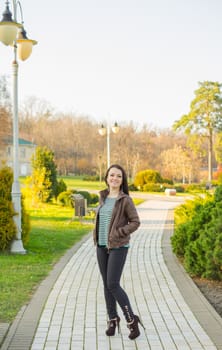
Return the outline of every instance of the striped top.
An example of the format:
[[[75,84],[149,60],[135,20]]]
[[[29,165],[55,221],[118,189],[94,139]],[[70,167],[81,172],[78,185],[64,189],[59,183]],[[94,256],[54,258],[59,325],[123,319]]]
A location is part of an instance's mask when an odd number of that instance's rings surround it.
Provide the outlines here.
[[[108,198],[108,196],[105,200],[104,205],[100,208],[99,213],[99,227],[98,244],[101,246],[107,246],[108,244],[108,239],[109,225],[111,220],[112,214],[113,209],[116,201],[116,198]]]

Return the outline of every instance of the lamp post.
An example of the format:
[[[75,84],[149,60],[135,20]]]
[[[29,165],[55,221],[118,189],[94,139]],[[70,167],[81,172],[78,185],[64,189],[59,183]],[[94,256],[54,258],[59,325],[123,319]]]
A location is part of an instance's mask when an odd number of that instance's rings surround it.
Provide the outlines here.
[[[107,168],[111,167],[110,166],[110,137],[111,129],[113,133],[116,134],[118,133],[120,128],[119,127],[116,121],[113,126],[110,129],[110,126],[108,122],[106,127],[102,124],[98,131],[99,131],[99,134],[103,136],[106,135],[107,137]]]
[[[21,217],[21,195],[19,179],[19,151],[18,118],[18,67],[17,56],[23,61],[27,59],[31,54],[33,45],[38,43],[34,40],[28,39],[23,26],[23,16],[21,4],[18,0],[12,0],[14,19],[12,19],[12,14],[9,8],[9,1],[6,1],[6,6],[0,26],[0,41],[7,46],[12,46],[14,50],[14,59],[12,63],[13,96],[13,170],[12,199],[13,204],[16,214],[14,217],[14,221],[16,225],[16,237],[12,243],[11,248],[11,252],[14,253],[25,254],[26,252],[23,246],[22,240]],[[20,8],[21,23],[17,23],[17,9]]]

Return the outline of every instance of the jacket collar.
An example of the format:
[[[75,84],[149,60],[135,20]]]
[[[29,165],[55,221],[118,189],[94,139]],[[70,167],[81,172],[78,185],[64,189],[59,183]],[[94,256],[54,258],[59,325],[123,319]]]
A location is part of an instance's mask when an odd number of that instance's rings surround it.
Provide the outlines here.
[[[99,192],[102,199],[104,201],[107,196],[108,196],[109,192],[109,191],[110,190],[107,189],[103,190]],[[120,191],[118,196],[117,199],[118,200],[121,198],[128,196],[122,191]]]

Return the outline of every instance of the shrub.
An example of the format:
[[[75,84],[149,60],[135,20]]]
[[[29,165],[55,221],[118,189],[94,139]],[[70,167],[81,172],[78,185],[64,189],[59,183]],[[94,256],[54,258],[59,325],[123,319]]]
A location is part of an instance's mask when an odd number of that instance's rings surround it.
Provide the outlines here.
[[[173,250],[176,254],[184,258],[184,265],[187,271],[194,275],[212,279],[222,280],[222,208],[222,185],[216,189],[214,196],[208,194],[204,198],[198,197],[193,201],[190,200],[175,210],[175,230],[171,239]]]
[[[129,184],[128,189],[129,187],[129,191],[138,191],[138,188],[134,185],[136,184]]]
[[[66,191],[62,192],[58,195],[57,199],[58,205],[59,203],[62,207],[63,206],[73,207],[73,202],[70,196],[71,196],[72,192],[73,191]]]
[[[13,179],[13,174],[11,168],[7,167],[3,167],[0,171],[0,250],[4,250],[9,248],[11,241],[15,238],[17,229],[15,224],[13,218],[16,214],[14,210],[11,198],[11,191]],[[28,242],[29,238],[30,228],[30,221],[29,216],[25,210],[24,202],[24,198],[21,196],[21,222],[22,236],[22,240],[24,244]]]
[[[174,186],[174,188],[175,188],[177,193],[184,193],[185,191],[185,190],[183,186],[176,185],[178,186]]]
[[[146,192],[164,192],[166,188],[170,189],[171,188],[176,188],[177,190],[178,186],[173,186],[172,184],[168,183],[148,183],[143,186],[142,190]],[[180,191],[180,188],[179,189]]]
[[[180,224],[189,222],[193,217],[196,213],[200,207],[202,207],[205,202],[211,199],[212,201],[212,196],[208,196],[207,198],[203,198],[199,196],[196,196],[195,199],[190,199],[186,200],[186,202],[177,207],[176,208],[174,212],[175,225],[176,227],[177,228]]]
[[[75,192],[74,190],[75,194],[79,194],[83,196],[87,201],[87,205],[90,204],[90,193],[87,191],[80,191],[82,190],[78,191],[75,190]]]
[[[92,205],[97,204],[99,201],[99,196],[96,194],[90,193],[90,203],[88,204]]]
[[[73,207],[75,206],[75,202],[74,197],[72,200],[71,196],[77,194],[81,194],[87,201],[87,205],[90,205],[97,204],[99,200],[99,198],[97,194],[92,194],[86,191],[79,191],[73,190],[71,191],[65,191],[60,193],[57,199],[57,201],[60,205],[65,206]]]
[[[137,173],[135,177],[134,184],[137,188],[143,188],[144,185],[148,183],[162,183],[163,181],[162,177],[161,177],[160,173],[154,170],[149,169],[147,170],[141,171]]]
[[[221,185],[222,185],[222,174],[221,172],[218,176],[218,184]]]
[[[182,257],[184,256],[185,252],[185,248],[187,245],[187,227],[186,223],[179,225],[174,233],[171,237],[171,240],[173,251],[177,256]]]
[[[30,220],[30,216],[25,209],[24,198],[22,195],[21,200],[21,220],[22,236],[22,240],[25,246],[29,241],[31,228]]]
[[[218,186],[215,191],[214,196],[216,202],[222,202],[222,186]]]
[[[96,194],[90,193],[87,191],[73,191],[77,194],[81,194],[87,201],[87,205],[90,205],[98,203],[99,199],[99,196]]]
[[[206,192],[206,186],[202,184],[188,184],[184,185],[185,192],[191,193],[193,192],[197,193],[201,193]]]
[[[163,192],[164,190],[164,188],[160,185],[162,184],[152,183],[148,183],[144,185],[142,189],[145,192]]]
[[[61,192],[63,192],[67,191],[67,186],[63,179],[60,179],[57,183],[55,196],[56,200],[58,196]]]
[[[12,202],[6,199],[1,197],[0,200],[0,250],[4,250],[8,249],[11,242],[15,237],[16,233],[16,226],[14,222],[13,217],[15,214],[13,207]]]
[[[170,179],[164,178],[163,177],[162,182],[166,184],[173,185],[173,181]]]

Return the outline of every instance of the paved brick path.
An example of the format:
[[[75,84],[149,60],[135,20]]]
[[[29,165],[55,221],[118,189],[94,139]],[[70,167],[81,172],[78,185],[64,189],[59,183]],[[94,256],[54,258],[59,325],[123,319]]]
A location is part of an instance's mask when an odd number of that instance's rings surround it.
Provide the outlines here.
[[[119,350],[148,349],[159,350],[163,349],[170,350],[178,349],[183,350],[198,350],[202,349],[209,350],[217,349],[203,329],[184,300],[171,275],[164,261],[161,243],[169,209],[175,206],[175,201],[164,201],[152,200],[144,203],[138,208],[142,224],[137,232],[133,234],[130,248],[122,280],[123,284],[129,295],[134,311],[139,314],[146,328],[145,332],[141,327],[141,336],[135,341],[128,340],[128,331],[121,312],[121,333],[113,337],[106,337],[104,333],[106,326],[106,316],[101,279],[98,271],[93,243],[91,237],[82,245],[69,261],[63,270],[50,293],[39,322],[31,350]],[[168,221],[167,225],[172,225],[172,221]]]
[[[121,317],[121,333],[113,337],[106,337],[104,332],[106,328],[106,315],[101,278],[99,274],[91,235],[69,250],[55,266],[48,277],[42,282],[30,302],[21,309],[10,328],[5,324],[0,324],[0,336],[1,350],[146,350],[150,349],[155,350],[209,350],[222,349],[222,320],[203,296],[173,255],[169,239],[173,229],[173,208],[179,203],[181,198],[149,196],[149,200],[140,205],[138,209],[142,224],[137,232],[133,234],[122,281],[129,295],[134,311],[139,314],[146,328],[145,332],[141,327],[141,336],[134,341],[128,340],[128,331],[121,310],[119,313]]]

